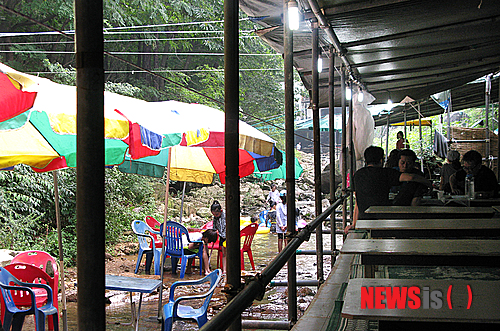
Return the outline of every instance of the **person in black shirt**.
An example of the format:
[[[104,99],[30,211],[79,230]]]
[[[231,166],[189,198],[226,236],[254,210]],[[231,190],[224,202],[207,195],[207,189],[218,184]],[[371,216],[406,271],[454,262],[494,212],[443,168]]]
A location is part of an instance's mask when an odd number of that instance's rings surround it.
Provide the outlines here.
[[[410,181],[414,181],[432,187],[431,182],[423,177],[416,174],[408,173],[400,173],[398,170],[382,167],[383,164],[384,152],[382,148],[374,146],[370,146],[364,151],[364,155],[366,166],[360,169],[354,174],[352,185],[356,200],[356,203],[353,216],[353,223],[345,228],[343,232],[347,233],[350,229],[354,229],[357,219],[366,219],[367,215],[364,212],[368,207],[378,205],[390,205],[389,196],[390,187],[397,185],[401,182]]]
[[[404,182],[398,184],[394,191],[398,193],[394,199],[393,205],[402,206],[415,206],[419,205],[422,196],[428,190],[426,186],[416,182]],[[410,149],[405,149],[399,152],[398,168],[401,173],[410,173],[419,175],[423,177],[425,176],[420,170],[415,167],[415,162],[417,158],[415,152]]]
[[[495,173],[490,169],[482,164],[482,155],[478,152],[472,149],[463,155],[463,168],[450,176],[450,184],[453,194],[465,194],[465,180],[466,176],[471,176],[474,180],[474,191],[481,194],[485,197],[493,197],[498,195],[499,185]]]

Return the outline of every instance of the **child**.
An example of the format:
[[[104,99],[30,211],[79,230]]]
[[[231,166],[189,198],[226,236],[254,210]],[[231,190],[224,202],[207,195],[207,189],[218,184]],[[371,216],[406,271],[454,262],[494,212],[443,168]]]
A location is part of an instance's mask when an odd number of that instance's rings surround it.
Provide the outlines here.
[[[190,233],[190,241],[197,241],[201,240],[203,243],[203,256],[202,260],[203,270],[203,275],[208,275],[210,272],[210,263],[208,251],[208,244],[217,242],[217,231],[213,229],[208,229],[201,233]],[[184,247],[184,254],[194,254],[198,253],[201,243],[195,242],[188,243],[186,238],[183,235]],[[191,257],[188,262],[186,268],[186,273],[191,273],[192,259]]]
[[[270,201],[270,209],[267,214],[266,217],[266,224],[269,228],[270,226],[270,230],[272,233],[276,233],[276,209],[277,205],[276,202],[272,201]]]

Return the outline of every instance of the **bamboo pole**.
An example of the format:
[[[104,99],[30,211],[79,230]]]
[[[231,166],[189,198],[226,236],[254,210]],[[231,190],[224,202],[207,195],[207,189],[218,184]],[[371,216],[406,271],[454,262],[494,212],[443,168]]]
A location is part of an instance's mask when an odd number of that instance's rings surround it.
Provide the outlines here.
[[[165,193],[164,221],[161,235],[162,241],[162,251],[160,257],[160,279],[162,283],[159,290],[158,311],[158,317],[157,315],[158,320],[162,320],[162,313],[161,315],[162,307],[162,303],[163,281],[164,269],[165,257],[164,259],[165,251],[165,242],[164,238],[166,233],[166,223],[168,219],[168,209],[169,191],[170,171],[171,165],[172,147],[169,147],[168,159],[167,164],[167,173]],[[153,250],[154,248],[154,244],[153,242]],[[155,263],[159,263],[156,260]]]
[[[67,313],[65,287],[65,282],[64,259],[63,255],[62,234],[62,230],[60,216],[60,211],[59,198],[58,185],[57,170],[52,172],[53,176],[54,188],[54,194],[56,214],[56,219],[58,236],[59,258],[59,271],[61,284],[62,302],[62,321],[63,331],[68,331],[67,320]]]

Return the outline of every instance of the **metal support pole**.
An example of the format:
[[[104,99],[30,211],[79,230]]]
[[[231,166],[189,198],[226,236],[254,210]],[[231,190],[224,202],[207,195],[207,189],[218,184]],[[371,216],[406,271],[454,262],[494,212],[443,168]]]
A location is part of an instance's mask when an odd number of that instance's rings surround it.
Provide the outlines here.
[[[489,120],[490,96],[491,86],[491,75],[486,76],[485,89],[485,128],[486,150],[486,157],[488,161],[488,167],[492,168],[491,167],[491,162],[490,153],[491,155],[490,146],[490,141]]]
[[[450,115],[452,111],[452,93],[450,89],[450,94],[449,99],[450,97],[449,104],[447,110],[447,127],[448,125],[447,133],[448,145],[451,140],[451,115]]]
[[[420,103],[418,103],[418,110],[419,128],[419,132],[420,150],[420,154],[422,158],[421,161],[421,168],[422,174],[424,171],[424,166],[423,151],[422,132],[422,121],[421,123],[422,118],[420,110]]]
[[[228,301],[232,300],[241,286],[240,237],[240,222],[239,159],[239,50],[239,30],[238,13],[239,9],[237,0],[224,0],[224,46],[225,52],[224,56],[225,92],[225,154],[226,176],[225,194],[226,206],[226,227],[227,249],[226,265],[227,267],[227,281],[226,288]],[[241,314],[234,321],[229,328],[230,331],[236,331],[241,330]]]
[[[385,151],[386,158],[386,162],[389,154],[389,137],[390,119],[390,109],[387,115],[387,125],[386,142],[386,153]]]
[[[352,184],[353,175],[355,170],[355,165],[356,161],[355,161],[354,138],[353,121],[354,117],[353,102],[352,98],[353,96],[353,85],[350,81],[349,86],[351,93],[351,97],[349,101],[349,138],[350,136],[349,143],[349,156],[350,160],[349,175],[350,180],[349,183],[349,189]],[[350,192],[349,207],[349,217],[352,223],[353,218],[354,204],[354,195],[352,191]]]
[[[78,330],[102,330],[106,329],[105,312],[105,220],[104,187],[105,174],[104,165],[104,78],[103,55],[104,48],[103,29],[103,0],[94,1],[76,0],[75,5],[76,63],[77,109],[77,170],[77,267],[78,287],[77,291],[78,309]]]
[[[336,163],[335,156],[336,145],[335,142],[335,120],[334,122],[335,114],[334,96],[335,90],[334,91],[335,72],[335,57],[336,57],[333,46],[330,50],[329,67],[329,130],[330,146],[329,145],[330,154],[330,205],[334,203],[336,187],[335,178],[336,169],[335,164]],[[335,220],[335,211],[330,216],[331,240],[331,249],[332,253],[336,249]],[[335,254],[331,254],[331,264],[332,270],[336,260]]]
[[[316,218],[322,212],[321,193],[321,157],[320,134],[320,120],[319,97],[319,83],[318,62],[318,57],[319,53],[318,48],[318,23],[313,21],[312,26],[312,101],[313,123],[314,162],[315,210],[315,214]],[[317,256],[317,278],[320,284],[324,282],[323,267],[323,257],[322,250],[323,244],[322,231],[322,224],[319,225],[319,230],[316,234],[316,248],[319,253]]]
[[[500,77],[496,78],[499,80],[499,88],[497,104],[498,105],[497,110],[497,127],[499,128],[498,132],[497,147],[497,180],[500,180]]]
[[[289,29],[288,14],[288,1],[284,0],[284,64],[285,86],[285,152],[287,156],[286,161],[287,217],[287,235],[295,234],[295,159],[294,157],[295,153],[294,149],[295,145],[294,140],[294,95],[293,72],[293,32]],[[298,318],[297,307],[296,270],[296,254],[290,256],[287,264],[288,276],[288,316],[291,327],[295,324]]]
[[[341,96],[342,118],[342,135],[341,148],[342,182],[342,194],[347,194],[347,150],[346,146],[347,140],[347,133],[346,122],[347,118],[346,101],[346,77],[345,68],[342,64],[341,73]],[[344,199],[342,210],[343,225],[343,229],[347,226],[347,203]]]
[[[407,136],[407,112],[406,107],[405,105],[403,110],[404,122],[404,139],[405,139],[403,144],[403,148],[406,149],[407,143],[406,144]]]

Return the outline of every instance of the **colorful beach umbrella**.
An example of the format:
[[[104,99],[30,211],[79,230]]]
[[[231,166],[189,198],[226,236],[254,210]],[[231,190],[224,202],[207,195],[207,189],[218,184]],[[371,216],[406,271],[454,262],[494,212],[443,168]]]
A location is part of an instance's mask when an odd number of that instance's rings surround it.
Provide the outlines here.
[[[35,96],[34,102],[30,108],[28,98],[18,98],[19,103],[16,104],[13,98],[7,98],[2,88],[0,95],[0,112],[2,120],[0,124],[0,169],[20,164],[30,165],[35,171],[48,171],[68,167],[76,167],[76,87],[58,84],[46,79],[23,74],[0,63],[0,71],[16,77],[20,77],[31,82],[27,89],[32,92],[31,97]],[[105,107],[105,165],[116,165],[122,163],[127,153],[134,159],[150,155],[157,155],[160,151],[163,137],[142,126],[129,120],[114,107],[113,102],[117,105],[128,103],[138,107],[144,107],[147,102],[133,99],[111,93],[105,93],[105,101],[109,105]],[[7,91],[12,89],[5,83]]]
[[[170,179],[208,184],[212,183],[214,174],[218,174],[223,184],[225,180],[224,124],[225,120],[224,112],[204,105],[196,104],[190,104],[174,101],[156,102],[155,106],[139,112],[135,110],[124,110],[124,114],[131,119],[165,135],[176,133],[181,137],[180,145],[168,149],[164,149],[156,156],[143,158],[133,161],[126,161],[118,168],[124,172],[158,177],[162,177],[167,166],[169,154],[171,154]],[[273,139],[244,122],[239,121],[239,176],[243,177],[252,174],[257,167],[261,172],[280,166],[276,160],[280,159]]]

